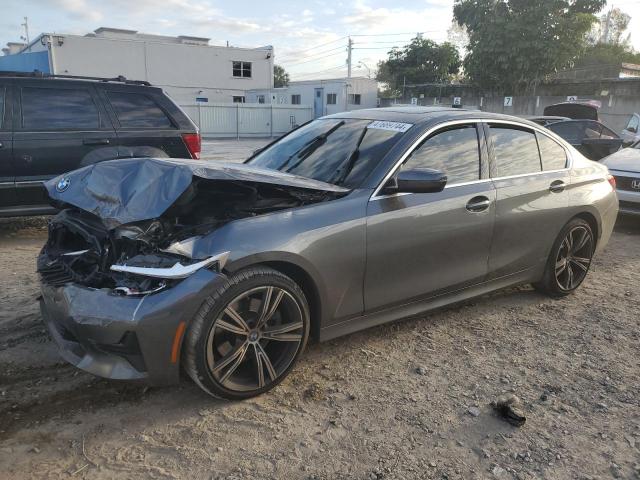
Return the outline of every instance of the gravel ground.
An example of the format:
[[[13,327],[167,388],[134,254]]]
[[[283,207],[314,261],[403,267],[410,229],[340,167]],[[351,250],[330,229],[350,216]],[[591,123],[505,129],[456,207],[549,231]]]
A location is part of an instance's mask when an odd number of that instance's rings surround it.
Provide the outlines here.
[[[567,299],[551,300],[526,287],[505,290],[421,318],[409,319],[325,343],[311,345],[291,375],[273,392],[245,402],[227,402],[210,399],[186,379],[176,388],[147,388],[100,380],[67,365],[59,358],[43,326],[37,306],[38,284],[34,269],[35,257],[46,236],[44,218],[0,220],[0,478],[67,478],[106,479],[173,478],[402,479],[592,479],[613,478],[640,479],[640,361],[638,357],[640,297],[640,219],[621,220],[606,250],[597,258],[582,288]],[[517,429],[493,413],[491,402],[505,392],[519,396],[527,424]]]

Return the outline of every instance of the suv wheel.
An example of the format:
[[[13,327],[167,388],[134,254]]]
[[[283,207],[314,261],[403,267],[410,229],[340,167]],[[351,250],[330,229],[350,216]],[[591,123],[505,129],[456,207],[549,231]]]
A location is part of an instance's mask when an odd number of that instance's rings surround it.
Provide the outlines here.
[[[588,222],[580,218],[574,218],[561,231],[553,246],[548,260],[543,278],[539,283],[533,284],[536,289],[553,297],[560,297],[565,296],[577,289],[585,278],[589,270],[595,247],[594,235]]]
[[[286,377],[306,345],[309,333],[309,310],[305,296],[296,283],[284,274],[269,268],[251,268],[236,273],[228,279],[227,283],[208,298],[196,315],[186,334],[183,363],[186,372],[203,390],[213,396],[234,399],[248,398],[270,390]]]

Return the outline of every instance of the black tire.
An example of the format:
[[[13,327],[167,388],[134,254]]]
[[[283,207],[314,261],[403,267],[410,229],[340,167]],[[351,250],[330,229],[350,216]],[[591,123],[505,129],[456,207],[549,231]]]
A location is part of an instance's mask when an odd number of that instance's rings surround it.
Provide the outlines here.
[[[554,243],[547,261],[544,273],[541,281],[533,284],[535,289],[552,297],[559,298],[570,294],[580,286],[586,277],[591,263],[595,247],[595,239],[592,229],[588,222],[581,218],[574,218],[564,226]]]
[[[265,267],[252,267],[234,274],[217,290],[207,298],[188,327],[184,340],[182,364],[185,371],[205,392],[215,397],[235,400],[248,398],[264,393],[279,384],[288,374],[306,346],[310,328],[310,319],[308,303],[301,289],[292,279],[278,271]]]

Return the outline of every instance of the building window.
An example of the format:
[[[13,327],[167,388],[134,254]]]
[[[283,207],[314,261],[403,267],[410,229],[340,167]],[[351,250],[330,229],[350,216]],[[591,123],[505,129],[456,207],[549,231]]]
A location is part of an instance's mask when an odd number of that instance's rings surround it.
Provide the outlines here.
[[[233,61],[233,77],[244,78],[252,78],[252,62]]]
[[[337,94],[335,93],[330,93],[328,94],[327,95],[327,105],[335,105],[337,102]]]
[[[233,96],[232,98],[233,103],[245,103],[245,96]]]
[[[348,103],[354,105],[360,105],[361,103],[361,94],[349,94],[348,97]]]
[[[296,105],[302,104],[301,103],[301,95],[299,94],[294,94],[296,95],[291,95],[291,104]]]
[[[259,104],[264,104],[265,102],[265,95],[258,95],[257,98]]]

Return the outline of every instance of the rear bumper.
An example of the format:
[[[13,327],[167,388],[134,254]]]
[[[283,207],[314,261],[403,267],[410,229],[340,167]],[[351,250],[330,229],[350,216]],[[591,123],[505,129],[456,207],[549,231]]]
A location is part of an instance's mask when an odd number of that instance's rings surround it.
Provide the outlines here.
[[[180,356],[174,354],[174,341],[181,347],[182,339],[179,327],[182,322],[189,323],[207,296],[225,280],[224,275],[202,269],[171,288],[142,297],[130,297],[115,295],[107,289],[98,290],[71,284],[59,287],[42,284],[41,310],[46,324],[64,359],[82,370],[108,379],[138,381],[153,385],[165,385],[178,383],[180,376],[179,366]]]

